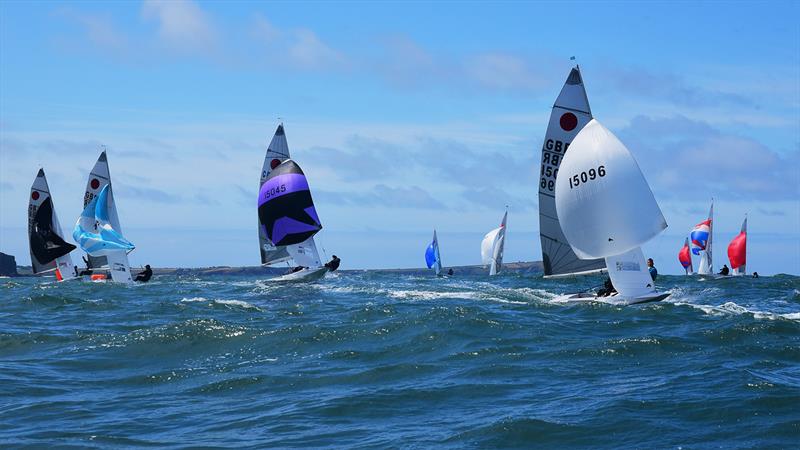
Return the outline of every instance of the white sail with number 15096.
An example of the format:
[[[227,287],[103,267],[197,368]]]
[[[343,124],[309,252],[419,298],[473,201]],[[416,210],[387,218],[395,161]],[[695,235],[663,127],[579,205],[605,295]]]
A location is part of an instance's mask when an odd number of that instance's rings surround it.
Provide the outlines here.
[[[562,162],[555,192],[556,208],[565,237],[578,257],[582,259],[605,258],[610,278],[618,293],[614,298],[626,304],[638,303],[663,299],[668,295],[656,293],[640,247],[667,227],[664,217],[635,159],[618,138],[594,118],[576,136]]]

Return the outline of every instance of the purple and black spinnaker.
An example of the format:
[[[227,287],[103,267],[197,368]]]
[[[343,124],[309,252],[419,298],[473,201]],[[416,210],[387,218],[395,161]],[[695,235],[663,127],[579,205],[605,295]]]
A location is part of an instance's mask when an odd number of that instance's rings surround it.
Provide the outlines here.
[[[301,168],[293,160],[287,159],[274,168],[260,188],[258,202],[258,212],[260,225],[270,241],[276,246],[284,246],[302,243],[318,232],[322,227],[313,203],[307,180]]]

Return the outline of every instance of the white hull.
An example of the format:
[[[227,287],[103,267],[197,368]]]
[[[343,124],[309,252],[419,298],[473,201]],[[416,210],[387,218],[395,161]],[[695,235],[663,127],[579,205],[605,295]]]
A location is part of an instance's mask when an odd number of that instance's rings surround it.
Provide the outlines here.
[[[310,282],[319,280],[325,277],[328,270],[326,267],[320,267],[316,268],[308,268],[292,273],[269,279],[270,282]]]
[[[600,302],[624,306],[640,304],[660,301],[666,299],[671,293],[656,292],[638,297],[623,297],[616,293],[608,296],[600,297],[593,293],[580,293],[567,295],[559,298],[559,300],[567,302]]]

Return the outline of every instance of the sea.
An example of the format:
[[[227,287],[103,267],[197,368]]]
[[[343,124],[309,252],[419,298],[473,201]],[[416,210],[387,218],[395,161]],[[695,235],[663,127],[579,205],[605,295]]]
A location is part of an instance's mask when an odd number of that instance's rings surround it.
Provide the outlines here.
[[[636,306],[565,302],[562,295],[600,286],[601,276],[547,281],[537,274],[466,275],[438,279],[428,273],[408,274],[374,271],[338,272],[315,284],[277,284],[253,275],[157,275],[150,283],[131,286],[85,282],[56,283],[52,278],[29,277],[0,279],[0,447],[5,448],[534,448],[726,448],[800,448],[800,277],[786,275],[719,279],[661,276],[657,286],[672,293],[666,301]]]

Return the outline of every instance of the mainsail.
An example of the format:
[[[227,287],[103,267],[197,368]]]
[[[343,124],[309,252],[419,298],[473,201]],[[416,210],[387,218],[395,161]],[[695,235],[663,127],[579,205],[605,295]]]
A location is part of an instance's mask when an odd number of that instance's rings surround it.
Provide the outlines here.
[[[708,218],[695,226],[690,233],[691,243],[691,250],[693,254],[700,256],[700,261],[698,269],[698,274],[703,275],[713,274],[712,244],[713,232],[713,198],[711,205]]]
[[[747,217],[745,217],[740,232],[730,243],[728,247],[728,255],[733,271],[733,275],[742,275],[746,274],[746,261],[747,229]]]
[[[581,258],[604,258],[613,284],[623,297],[641,297],[654,291],[652,279],[646,267],[640,246],[653,238],[667,227],[664,217],[636,161],[626,147],[607,129],[593,118],[575,138],[561,166],[561,176],[556,179],[556,206],[564,234],[576,255]]]
[[[687,275],[691,275],[693,272],[691,253],[689,243],[689,239],[686,237],[684,245],[679,252],[678,259],[685,271]]]
[[[489,266],[489,276],[495,275],[500,269],[502,265],[503,254],[506,229],[507,210],[499,227],[486,234],[481,244],[481,253],[483,264]]]
[[[322,227],[313,202],[307,180],[301,168],[292,159],[287,159],[272,169],[259,191],[258,207],[259,225],[264,236],[273,244],[277,251],[283,251],[300,265],[306,267],[321,267],[322,265],[313,237]]]
[[[280,164],[290,158],[289,151],[284,129],[283,124],[280,124],[277,129],[268,147],[263,164],[260,179],[259,189],[263,186],[271,172]],[[278,248],[269,240],[259,219],[258,233],[259,231],[259,244],[262,264],[272,264],[286,261],[293,258],[286,247]]]
[[[33,272],[38,273],[58,268],[58,275],[62,279],[75,278],[75,269],[69,253],[77,247],[65,241],[56,214],[44,170],[40,169],[31,188],[28,211],[28,227],[29,245]]]
[[[84,209],[95,198],[96,198],[104,187],[111,184],[110,174],[106,152],[104,149],[89,175],[85,191],[83,203]],[[121,228],[113,196],[109,197],[110,205],[108,205],[109,211],[109,220],[113,228],[121,233]],[[108,265],[107,257],[103,256],[95,256],[89,255],[88,258],[90,268],[99,268]]]
[[[113,281],[128,283],[132,282],[127,257],[127,253],[135,249],[134,245],[122,236],[121,232],[112,225],[111,221],[109,204],[113,204],[113,196],[111,192],[111,185],[107,184],[102,189],[99,194],[91,199],[84,209],[76,224],[73,233],[73,238],[88,255],[93,258],[104,257],[107,262]]]
[[[606,266],[602,259],[580,259],[572,250],[564,235],[555,204],[555,192],[557,176],[566,151],[577,134],[592,118],[588,100],[579,67],[575,66],[571,71],[562,89],[553,106],[543,145],[539,189],[539,208],[541,248],[545,276],[558,276],[598,272]]]
[[[432,241],[426,249],[425,256],[426,263],[428,268],[434,268],[436,276],[441,276],[442,267],[436,230],[434,230],[433,239]]]

